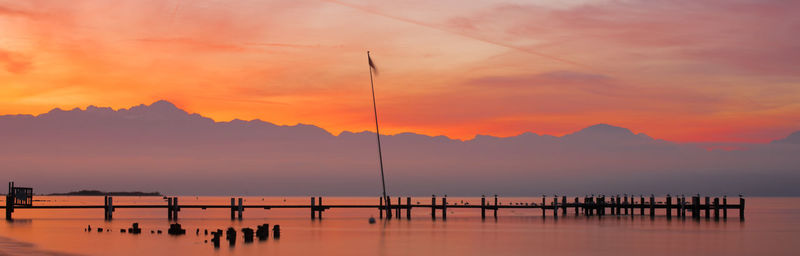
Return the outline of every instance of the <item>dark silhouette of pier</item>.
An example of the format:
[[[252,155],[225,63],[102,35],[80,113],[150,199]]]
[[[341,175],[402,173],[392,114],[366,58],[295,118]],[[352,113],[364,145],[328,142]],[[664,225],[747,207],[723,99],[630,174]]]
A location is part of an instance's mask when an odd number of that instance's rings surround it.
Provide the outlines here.
[[[432,196],[430,204],[412,204],[412,197],[397,197],[396,201],[380,197],[377,204],[323,204],[323,197],[310,197],[310,204],[243,204],[243,198],[230,198],[230,204],[193,204],[181,205],[177,197],[166,197],[167,204],[141,204],[113,205],[113,196],[105,196],[103,205],[32,205],[32,188],[16,188],[10,183],[5,207],[6,219],[11,220],[13,212],[17,209],[31,210],[38,209],[103,209],[106,220],[112,220],[114,212],[118,209],[148,208],[153,209],[166,209],[168,220],[177,220],[182,209],[230,209],[230,218],[242,220],[245,209],[310,209],[310,219],[322,219],[325,211],[333,209],[358,208],[378,210],[380,218],[393,219],[401,219],[405,210],[405,218],[410,220],[412,209],[429,209],[432,219],[437,219],[437,211],[441,214],[440,219],[447,219],[447,208],[478,209],[483,220],[487,217],[487,211],[491,211],[493,218],[497,218],[499,209],[539,209],[543,217],[550,216],[556,218],[569,215],[580,216],[633,216],[638,215],[651,217],[664,216],[668,219],[677,218],[685,219],[687,215],[696,220],[703,218],[716,220],[727,219],[729,209],[738,211],[740,220],[744,220],[745,199],[740,194],[738,204],[729,204],[726,196],[713,198],[706,196],[694,195],[690,197],[666,195],[663,201],[658,201],[654,195],[637,197],[627,195],[569,197],[565,196],[541,197],[541,203],[533,202],[501,204],[497,195],[489,198],[482,196],[480,205],[448,203],[446,196],[439,198]],[[20,197],[16,192],[30,193]]]

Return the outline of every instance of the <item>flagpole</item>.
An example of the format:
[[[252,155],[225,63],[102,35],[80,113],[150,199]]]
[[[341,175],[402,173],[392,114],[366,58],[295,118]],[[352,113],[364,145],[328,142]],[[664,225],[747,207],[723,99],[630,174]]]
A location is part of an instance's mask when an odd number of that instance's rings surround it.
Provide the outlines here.
[[[387,218],[391,219],[391,212],[389,209],[390,199],[387,195],[385,183],[383,163],[382,160],[382,155],[380,137],[377,112],[375,96],[372,70],[373,68],[371,61],[370,55],[368,50],[367,52],[369,64],[369,69],[371,88],[373,104],[374,115],[375,119],[376,133],[378,149],[381,175],[382,184],[383,192],[383,196],[386,201],[386,206]]]

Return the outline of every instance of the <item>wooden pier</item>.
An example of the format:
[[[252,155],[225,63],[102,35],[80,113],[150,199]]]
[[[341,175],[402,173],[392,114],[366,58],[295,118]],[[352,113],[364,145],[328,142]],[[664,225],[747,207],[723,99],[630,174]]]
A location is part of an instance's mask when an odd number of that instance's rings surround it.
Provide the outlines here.
[[[715,197],[712,204],[707,200],[703,203],[700,196],[693,196],[688,200],[682,196],[676,198],[678,202],[674,206],[669,195],[665,202],[656,202],[654,195],[647,198],[641,197],[621,200],[614,197],[612,201],[601,195],[596,197],[574,197],[572,202],[567,202],[567,196],[562,196],[560,202],[558,197],[554,197],[550,200],[543,196],[541,204],[528,203],[498,204],[499,198],[495,197],[488,203],[485,197],[481,197],[481,205],[457,204],[449,204],[446,197],[442,197],[439,204],[436,197],[432,197],[432,204],[411,204],[411,197],[397,198],[396,204],[383,204],[383,198],[379,198],[379,204],[375,205],[359,204],[338,204],[324,205],[321,197],[310,197],[311,204],[291,204],[281,205],[243,204],[243,198],[231,198],[231,204],[203,205],[192,204],[180,205],[177,197],[168,197],[165,204],[145,204],[113,205],[113,197],[106,195],[104,205],[51,205],[5,206],[6,218],[10,220],[15,209],[103,209],[106,220],[112,220],[114,212],[118,209],[167,209],[167,220],[178,220],[178,213],[183,209],[231,209],[231,220],[243,218],[243,212],[247,209],[310,209],[310,219],[323,219],[322,213],[331,209],[358,208],[378,210],[380,218],[392,218],[401,219],[405,210],[405,219],[411,220],[411,213],[414,208],[421,209],[429,209],[432,219],[437,219],[437,211],[441,214],[439,218],[447,220],[448,208],[459,209],[473,209],[480,210],[480,215],[483,220],[487,217],[486,211],[492,211],[492,218],[498,218],[498,209],[526,209],[541,210],[541,217],[551,216],[555,218],[566,216],[572,211],[574,216],[635,216],[639,208],[638,215],[653,218],[657,216],[664,216],[668,219],[677,218],[685,219],[688,212],[692,219],[700,220],[702,216],[707,220],[713,216],[714,220],[727,219],[727,213],[729,209],[738,210],[740,220],[744,220],[745,199],[740,196],[738,204],[727,204],[727,198],[723,197],[721,205],[719,198]]]

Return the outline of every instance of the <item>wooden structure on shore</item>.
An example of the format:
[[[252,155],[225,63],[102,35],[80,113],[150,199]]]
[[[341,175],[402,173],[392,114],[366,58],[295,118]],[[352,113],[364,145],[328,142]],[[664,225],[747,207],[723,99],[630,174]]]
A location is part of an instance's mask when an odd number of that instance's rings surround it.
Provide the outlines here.
[[[310,209],[311,219],[322,219],[322,213],[327,210],[337,208],[358,208],[378,210],[380,218],[391,219],[393,214],[396,219],[402,219],[402,211],[405,211],[405,218],[410,220],[413,208],[430,209],[432,219],[437,219],[437,211],[441,212],[441,219],[447,219],[448,208],[469,209],[479,209],[482,219],[486,219],[486,211],[492,211],[493,218],[498,218],[498,209],[539,209],[544,218],[550,211],[553,218],[565,216],[572,212],[574,216],[624,216],[647,215],[651,218],[664,215],[667,219],[677,218],[686,219],[687,213],[694,219],[727,219],[729,209],[738,210],[740,220],[744,220],[745,199],[739,195],[739,204],[728,204],[727,197],[720,198],[696,195],[688,199],[684,196],[666,196],[664,201],[656,201],[654,194],[648,197],[640,196],[596,196],[572,197],[572,201],[565,196],[553,196],[550,201],[545,195],[541,199],[541,203],[518,203],[500,204],[496,194],[493,198],[493,202],[488,202],[486,196],[481,196],[481,205],[459,204],[449,204],[446,197],[438,198],[432,195],[430,204],[411,204],[411,197],[398,197],[395,205],[381,196],[377,205],[360,204],[340,205],[335,204],[323,205],[323,197],[310,197],[310,204],[279,205],[243,204],[243,198],[230,198],[230,204],[206,205],[180,205],[177,197],[166,197],[167,204],[149,204],[113,205],[113,196],[104,196],[104,205],[32,205],[32,188],[17,188],[10,183],[5,205],[6,219],[11,220],[14,209],[104,209],[105,220],[112,220],[115,209],[167,209],[167,220],[177,220],[180,209],[230,209],[230,218],[242,220],[244,209]],[[25,193],[25,197],[17,193]]]

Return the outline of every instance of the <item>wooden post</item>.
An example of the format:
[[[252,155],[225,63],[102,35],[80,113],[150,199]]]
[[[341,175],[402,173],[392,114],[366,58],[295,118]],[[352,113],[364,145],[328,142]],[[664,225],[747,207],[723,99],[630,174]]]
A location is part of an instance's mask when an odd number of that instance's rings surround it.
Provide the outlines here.
[[[323,203],[323,199],[321,196],[317,198],[319,199],[318,200],[316,210],[317,211],[318,219],[322,220],[321,219],[323,218],[323,214],[322,216],[324,210]]]
[[[707,196],[705,198],[705,218],[708,219],[710,218],[710,198],[711,197]]]
[[[713,202],[714,204],[714,218],[715,220],[719,220],[719,197],[715,197]]]
[[[379,218],[382,219],[383,219],[383,212],[384,206],[383,201],[383,197],[381,197],[383,196],[379,197]]]
[[[401,208],[402,204],[401,197],[398,197],[396,212],[396,217],[397,219],[401,219]],[[321,212],[320,213],[321,215]]]
[[[699,219],[699,207],[700,201],[699,196],[692,196],[692,218],[695,219]]]
[[[238,220],[242,220],[243,216],[243,209],[244,211],[243,202],[243,198],[238,198]],[[177,213],[177,208],[176,210],[176,215]],[[176,201],[177,203],[177,199],[176,197]],[[320,200],[321,202],[321,199]]]
[[[486,204],[485,195],[482,195],[481,200],[481,218],[484,219],[485,219],[485,209],[486,211],[485,204]]]
[[[668,194],[666,197],[666,215],[668,220],[672,218],[671,207],[672,209],[672,199],[671,195]]]
[[[650,217],[653,218],[654,218],[655,214],[655,198],[653,194],[651,194],[650,201]]]
[[[723,219],[726,220],[727,218],[727,196],[723,196]]]
[[[627,195],[624,195],[624,201],[623,205],[624,211],[624,215],[628,215],[629,213],[629,208],[628,199]]]
[[[434,221],[436,218],[436,211],[435,211],[437,207],[436,204],[436,196],[434,195],[432,195],[431,208],[431,216]]]
[[[640,196],[640,215],[643,216],[644,216],[645,206],[645,201],[644,196]]]
[[[114,210],[113,203],[113,197],[109,196],[108,199],[108,219],[111,220],[113,219],[113,214]]]
[[[109,219],[108,212],[108,195],[104,196],[104,219],[107,220]]]
[[[565,217],[567,214],[567,200],[566,196],[562,196],[562,203],[561,205],[562,209],[562,213]]]
[[[315,202],[316,198],[311,196],[310,201],[311,218],[312,220],[316,219]],[[387,217],[388,219],[388,216]]]
[[[553,204],[552,202],[554,213],[553,215],[557,220],[558,216],[558,198],[559,197],[555,196],[554,197]]]
[[[391,209],[392,209],[390,197],[388,196],[386,196],[386,201],[385,199],[386,205],[386,218],[388,219],[392,219],[392,213]]]
[[[634,214],[635,204],[635,199],[633,195],[631,195],[630,198],[630,202],[629,206],[630,210],[630,214],[632,217],[636,214]]]
[[[178,219],[178,214],[180,210],[179,204],[178,201],[178,197],[174,197],[173,212],[173,219],[177,221]]]
[[[168,205],[167,209],[168,211],[168,219],[170,222],[173,218],[172,212],[173,210],[173,202],[172,197],[167,197]]]
[[[445,220],[446,220],[447,212],[447,198],[446,196],[442,198],[442,219]]]
[[[546,217],[546,200],[544,194],[542,197],[542,202],[541,206],[542,212],[542,217]]]
[[[745,214],[745,200],[744,198],[740,196],[739,198],[740,200],[739,211],[740,221],[744,221],[745,217],[744,212]]]
[[[230,198],[230,219],[233,220],[235,219],[235,198],[231,197],[233,198]]]
[[[575,216],[578,216],[579,214],[579,206],[578,208],[579,202],[579,197],[575,197],[574,200],[574,206]]]
[[[407,205],[406,214],[407,220],[410,220],[411,218],[411,209],[412,211],[411,197],[407,197],[406,199]]]
[[[621,215],[622,205],[622,201],[621,203],[620,196],[618,195],[616,195],[616,201],[615,199],[616,205],[616,214],[617,216]]]
[[[9,182],[8,188],[8,192],[6,196],[6,201],[5,216],[6,220],[12,220],[12,214],[14,210],[14,202],[13,188],[14,184],[13,182]]]

